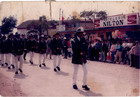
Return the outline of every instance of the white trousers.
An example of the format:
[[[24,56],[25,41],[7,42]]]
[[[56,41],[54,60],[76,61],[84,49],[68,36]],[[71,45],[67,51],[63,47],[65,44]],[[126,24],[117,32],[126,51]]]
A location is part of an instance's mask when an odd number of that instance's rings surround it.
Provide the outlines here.
[[[61,55],[53,55],[53,60],[54,68],[56,68],[58,66],[59,67],[61,63]],[[58,65],[56,67],[56,63],[58,57]]]
[[[18,71],[19,68],[22,69],[23,63],[23,55],[16,55],[15,58],[15,65],[16,69],[15,67],[16,71]],[[18,63],[18,59],[19,61],[19,66]]]
[[[1,54],[1,64],[9,63],[7,62],[8,60],[8,55],[6,54]]]
[[[45,54],[39,54],[39,64],[44,63],[45,63],[46,56],[46,52]],[[43,56],[43,61],[42,59]]]
[[[11,53],[12,57],[11,64],[14,65],[15,65],[15,56],[12,54]]]
[[[78,64],[74,64],[74,68],[73,79],[73,85],[76,84],[77,78],[78,69],[80,65]],[[86,85],[87,77],[87,66],[88,65],[84,64],[80,66],[84,67],[83,68],[83,74],[84,72],[83,77],[83,85]]]
[[[1,64],[1,53],[0,55],[0,66]]]
[[[30,61],[33,62],[34,52],[29,52],[30,54]]]
[[[11,55],[12,57],[11,53],[7,54],[6,53],[6,58],[5,63],[8,63],[8,67],[11,66]]]

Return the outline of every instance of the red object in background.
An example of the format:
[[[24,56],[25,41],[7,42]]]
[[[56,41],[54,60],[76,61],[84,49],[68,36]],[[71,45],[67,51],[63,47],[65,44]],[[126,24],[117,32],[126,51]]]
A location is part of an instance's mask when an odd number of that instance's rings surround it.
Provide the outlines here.
[[[62,21],[64,21],[64,17],[62,15]]]
[[[111,60],[111,52],[109,50],[107,58],[109,60]]]
[[[94,24],[95,28],[101,27],[100,26],[100,19],[96,19],[98,20],[94,20]]]
[[[128,15],[127,20],[129,25],[130,24],[137,24],[137,15],[136,14],[134,15]]]
[[[70,46],[70,41],[67,41],[67,44],[69,48]]]

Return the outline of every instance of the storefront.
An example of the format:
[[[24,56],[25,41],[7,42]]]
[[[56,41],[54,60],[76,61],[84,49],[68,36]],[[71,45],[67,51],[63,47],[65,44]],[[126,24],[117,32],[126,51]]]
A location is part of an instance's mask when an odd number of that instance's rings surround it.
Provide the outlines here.
[[[134,38],[140,40],[139,37],[140,39],[140,17],[138,13],[133,13],[131,14],[125,14],[125,15],[123,14],[111,16],[108,16],[106,20],[104,20],[96,19],[94,22],[94,28],[95,26],[94,33],[96,34],[103,39],[118,38],[118,37],[121,38],[126,38],[126,37],[130,38]]]

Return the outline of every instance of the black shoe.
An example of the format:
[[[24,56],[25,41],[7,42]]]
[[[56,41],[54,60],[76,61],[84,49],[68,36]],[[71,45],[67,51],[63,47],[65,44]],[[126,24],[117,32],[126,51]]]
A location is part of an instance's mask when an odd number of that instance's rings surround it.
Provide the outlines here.
[[[54,71],[57,72],[56,68],[54,68]]]
[[[22,69],[19,68],[19,71],[22,73],[23,72]]]
[[[76,84],[74,86],[73,84],[73,89],[76,89],[77,91],[78,88]]]
[[[9,66],[8,69],[11,69]]]
[[[18,74],[18,71],[16,71],[15,74]]]
[[[45,63],[41,64],[44,65],[46,67]]]
[[[13,65],[11,65],[14,70],[15,66],[12,64]]]
[[[3,66],[4,66],[4,64],[0,64]]]
[[[41,64],[38,66],[41,67]]]
[[[56,69],[57,67],[58,71],[60,71],[60,67],[57,66]]]
[[[90,90],[90,87],[89,89],[87,85],[83,85],[82,88],[88,91]]]
[[[8,63],[4,63],[6,64],[7,67],[8,65]]]
[[[34,62],[30,61],[31,64],[34,64],[32,63]]]

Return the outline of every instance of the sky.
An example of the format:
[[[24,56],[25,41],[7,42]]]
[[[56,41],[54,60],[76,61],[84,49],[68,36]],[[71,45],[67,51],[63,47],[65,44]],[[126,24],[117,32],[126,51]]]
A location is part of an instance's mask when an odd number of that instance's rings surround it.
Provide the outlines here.
[[[55,0],[58,1],[140,1],[140,0]],[[0,0],[0,2],[3,1],[46,1],[44,0]],[[49,1],[50,0],[48,0],[48,1]]]

